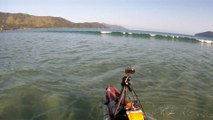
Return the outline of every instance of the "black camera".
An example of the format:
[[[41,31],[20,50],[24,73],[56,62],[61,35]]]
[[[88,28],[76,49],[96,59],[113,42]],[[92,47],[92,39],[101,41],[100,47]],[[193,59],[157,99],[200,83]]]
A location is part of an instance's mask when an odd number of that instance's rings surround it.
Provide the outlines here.
[[[135,73],[135,69],[133,67],[129,67],[125,69],[125,73],[128,74],[134,74]]]

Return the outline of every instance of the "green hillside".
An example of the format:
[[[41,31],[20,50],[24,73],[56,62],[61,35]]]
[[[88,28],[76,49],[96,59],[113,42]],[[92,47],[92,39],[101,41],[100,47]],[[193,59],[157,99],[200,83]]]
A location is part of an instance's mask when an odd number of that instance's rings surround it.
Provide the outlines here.
[[[60,17],[42,16],[36,16],[20,13],[6,13],[0,12],[0,30],[5,30],[20,29],[24,29],[41,28],[109,28],[103,24],[95,22],[91,23],[77,23],[71,22],[65,19]]]

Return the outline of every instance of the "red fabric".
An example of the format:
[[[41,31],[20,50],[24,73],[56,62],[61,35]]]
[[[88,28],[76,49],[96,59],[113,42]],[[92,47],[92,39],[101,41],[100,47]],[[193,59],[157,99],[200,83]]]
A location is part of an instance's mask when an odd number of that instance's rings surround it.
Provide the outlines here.
[[[110,89],[118,98],[120,95],[117,89],[115,88],[111,85],[110,84]]]
[[[110,98],[113,100],[115,100],[115,98],[120,96],[120,95],[117,89],[115,88],[111,85],[107,88],[106,99],[109,100],[110,100]]]

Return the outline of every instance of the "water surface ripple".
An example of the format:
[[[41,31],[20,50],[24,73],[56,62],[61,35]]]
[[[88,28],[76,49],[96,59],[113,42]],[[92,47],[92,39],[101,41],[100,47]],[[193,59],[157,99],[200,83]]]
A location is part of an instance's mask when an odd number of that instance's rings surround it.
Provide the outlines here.
[[[30,30],[28,31],[6,31],[0,32],[0,119],[3,120],[67,120],[93,120],[102,119],[102,110],[101,100],[104,95],[105,87],[112,84],[120,90],[120,83],[124,68],[128,66],[135,66],[136,72],[132,79],[132,83],[147,113],[151,118],[159,120],[213,120],[213,46],[192,42],[176,41],[152,38],[142,38],[127,36],[123,36],[96,34],[87,34],[79,32],[56,32],[36,31]]]

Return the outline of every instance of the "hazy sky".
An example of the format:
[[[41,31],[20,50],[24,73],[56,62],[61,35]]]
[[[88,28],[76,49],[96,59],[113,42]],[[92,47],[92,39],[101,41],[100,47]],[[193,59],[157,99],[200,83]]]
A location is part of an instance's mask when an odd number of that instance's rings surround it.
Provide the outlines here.
[[[67,19],[73,22],[103,22],[105,23],[121,25],[127,28],[132,29],[167,32],[171,32],[189,34],[193,34],[198,32],[209,31],[207,30],[213,31],[213,0],[0,0],[0,11],[5,12],[22,13],[26,13],[34,15],[47,16],[59,16]]]

